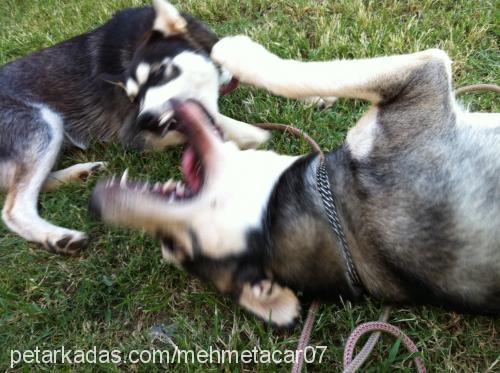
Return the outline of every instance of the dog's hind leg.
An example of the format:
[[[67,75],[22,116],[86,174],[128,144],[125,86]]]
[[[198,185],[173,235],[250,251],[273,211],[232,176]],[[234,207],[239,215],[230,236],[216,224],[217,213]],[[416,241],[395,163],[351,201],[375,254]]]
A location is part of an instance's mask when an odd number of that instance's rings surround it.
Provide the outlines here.
[[[2,218],[7,227],[29,241],[40,243],[48,250],[60,253],[73,253],[85,246],[87,242],[86,234],[56,226],[46,221],[39,216],[37,209],[37,202],[40,191],[55,162],[60,149],[63,137],[62,119],[56,114],[44,106],[39,108],[30,108],[30,112],[15,113],[14,119],[4,125],[11,129],[18,139],[15,145],[11,147],[11,153],[15,155],[11,160],[13,164],[12,178],[7,188],[7,194],[2,213]],[[17,120],[25,123],[13,123]]]
[[[56,171],[50,173],[43,186],[43,191],[45,192],[52,191],[63,185],[76,182],[81,182],[86,180],[91,175],[101,171],[106,168],[106,162],[88,162],[74,165],[64,169]]]
[[[243,82],[267,89],[275,94],[293,98],[303,98],[313,96],[327,97],[331,96],[342,97],[361,98],[376,103],[390,100],[404,88],[412,78],[412,73],[430,62],[440,63],[446,70],[451,85],[451,62],[445,52],[437,49],[433,49],[411,54],[372,58],[368,59],[336,60],[321,62],[304,62],[292,60],[284,60],[266,50],[264,47],[245,36],[226,37],[218,42],[212,50],[211,57]]]

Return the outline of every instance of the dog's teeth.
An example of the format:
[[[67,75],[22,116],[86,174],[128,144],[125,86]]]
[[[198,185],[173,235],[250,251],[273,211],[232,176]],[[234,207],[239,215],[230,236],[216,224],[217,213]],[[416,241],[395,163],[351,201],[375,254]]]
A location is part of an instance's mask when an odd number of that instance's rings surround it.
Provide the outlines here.
[[[173,188],[175,185],[175,181],[174,183],[173,179],[169,179],[165,184],[164,182],[162,190],[163,192],[167,192]]]
[[[160,192],[162,189],[162,184],[158,182],[154,184],[153,189],[154,192]]]
[[[175,201],[175,193],[174,193],[170,194],[170,195],[167,202],[170,203],[174,201]]]
[[[159,126],[160,127],[164,126],[172,117],[173,113],[173,111],[169,111],[165,113],[160,117]]]
[[[142,192],[145,192],[149,190],[150,188],[150,184],[151,183],[147,182],[145,183],[144,183],[142,188]]]
[[[128,175],[128,167],[123,174],[120,181],[120,186],[122,187],[126,187]]]
[[[185,190],[185,186],[180,182],[178,182],[176,186],[176,194],[180,196],[182,196],[184,194]]]

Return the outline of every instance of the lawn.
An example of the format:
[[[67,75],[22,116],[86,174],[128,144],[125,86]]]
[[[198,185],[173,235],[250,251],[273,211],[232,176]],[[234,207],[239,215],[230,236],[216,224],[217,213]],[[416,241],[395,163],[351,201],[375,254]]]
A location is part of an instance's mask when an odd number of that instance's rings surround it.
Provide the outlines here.
[[[281,332],[273,330],[193,278],[161,262],[159,244],[144,234],[105,226],[91,219],[87,212],[88,198],[97,178],[93,176],[86,184],[69,186],[41,197],[42,216],[56,224],[88,232],[92,240],[89,248],[78,257],[71,258],[53,255],[23,241],[0,224],[0,370],[9,369],[11,350],[56,349],[64,346],[68,349],[118,349],[125,351],[155,348],[173,351],[173,345],[190,350],[214,348],[244,350],[258,346],[263,349],[295,349],[300,333],[300,325],[293,331]],[[245,32],[282,57],[316,60],[361,57],[410,52],[432,47],[444,48],[453,59],[455,85],[499,82],[499,53],[498,2],[482,0],[411,1],[305,0],[184,0],[179,7],[205,20],[220,36]],[[418,343],[429,371],[500,371],[500,320],[456,314],[429,307],[409,307],[394,309],[390,321],[404,330]],[[134,0],[2,0],[0,7],[0,64],[55,43],[93,28],[108,19],[116,9],[148,3]],[[313,136],[325,150],[342,143],[347,130],[367,107],[362,101],[340,100],[332,109],[320,111],[291,100],[273,97],[264,91],[243,87],[221,101],[221,112],[247,122],[275,121],[295,124]],[[322,306],[312,334],[311,344],[328,346],[322,363],[307,364],[307,371],[340,371],[344,341],[356,324],[378,318],[382,305],[372,302],[357,306],[347,304]],[[178,176],[179,148],[151,155],[125,151],[118,145],[94,144],[89,151],[66,150],[60,159],[60,167],[79,162],[106,160],[110,165],[106,174],[119,173],[128,167],[132,176],[156,181]],[[385,336],[362,371],[377,372],[396,370],[415,371],[407,353],[401,349],[395,358],[390,352],[395,341]],[[18,365],[17,370],[43,369],[47,371],[164,371],[165,365],[49,365]],[[197,363],[167,366],[172,371],[248,371],[271,372],[289,370],[290,364],[227,364],[223,366]],[[291,155],[309,151],[307,144],[276,132],[268,147]],[[472,110],[499,111],[498,97],[487,93],[464,96],[464,104]],[[153,340],[151,332],[163,325],[171,340]]]

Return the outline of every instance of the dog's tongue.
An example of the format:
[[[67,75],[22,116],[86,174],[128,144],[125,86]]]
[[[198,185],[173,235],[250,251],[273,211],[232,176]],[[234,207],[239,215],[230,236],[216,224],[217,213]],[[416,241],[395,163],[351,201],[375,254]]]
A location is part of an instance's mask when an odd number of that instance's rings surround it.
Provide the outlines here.
[[[201,185],[201,178],[199,173],[197,161],[198,161],[196,153],[192,146],[188,146],[184,152],[182,156],[181,167],[182,172],[187,185],[189,186],[192,191],[197,192]]]

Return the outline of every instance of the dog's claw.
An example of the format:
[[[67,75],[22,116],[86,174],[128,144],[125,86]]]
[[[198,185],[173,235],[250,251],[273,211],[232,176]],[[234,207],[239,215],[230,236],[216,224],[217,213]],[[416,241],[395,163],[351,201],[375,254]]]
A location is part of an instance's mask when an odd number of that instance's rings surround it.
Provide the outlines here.
[[[107,165],[106,162],[91,162],[86,164],[76,165],[77,166],[84,167],[82,168],[84,169],[79,172],[78,177],[81,181],[86,181],[90,176],[94,174],[102,171],[106,169]]]
[[[69,236],[64,236],[63,238],[58,241],[57,241],[55,245],[60,248],[62,247],[66,247],[70,241],[71,241],[72,237],[68,235]]]

